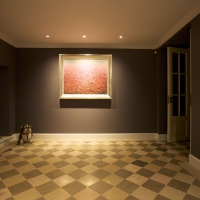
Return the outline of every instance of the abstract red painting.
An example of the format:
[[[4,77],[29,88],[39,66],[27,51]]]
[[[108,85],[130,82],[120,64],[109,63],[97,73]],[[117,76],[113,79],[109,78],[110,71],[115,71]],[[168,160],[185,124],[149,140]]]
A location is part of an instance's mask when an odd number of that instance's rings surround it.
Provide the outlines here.
[[[111,90],[112,68],[112,55],[65,55],[61,54],[59,59],[60,61],[60,92],[61,90],[60,98],[63,99],[92,99],[111,99]]]

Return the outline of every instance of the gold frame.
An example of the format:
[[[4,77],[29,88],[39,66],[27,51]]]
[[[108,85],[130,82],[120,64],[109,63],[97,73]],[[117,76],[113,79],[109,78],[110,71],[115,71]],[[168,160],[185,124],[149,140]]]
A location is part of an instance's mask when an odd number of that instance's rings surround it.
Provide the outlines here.
[[[112,99],[112,55],[96,54],[59,54],[59,99]],[[83,63],[85,60],[89,60],[89,61],[94,63],[94,65],[99,61],[106,63],[107,71],[106,77],[107,77],[106,93],[100,94],[77,94],[79,93],[74,94],[70,93],[71,94],[64,93],[64,63],[70,62],[74,63],[73,62],[77,65],[80,65],[82,61]]]

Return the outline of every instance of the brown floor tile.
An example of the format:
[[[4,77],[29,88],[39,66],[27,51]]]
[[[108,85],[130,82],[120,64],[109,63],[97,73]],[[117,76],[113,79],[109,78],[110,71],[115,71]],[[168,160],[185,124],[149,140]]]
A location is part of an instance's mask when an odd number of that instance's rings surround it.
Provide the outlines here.
[[[40,175],[42,174],[38,169],[34,169],[34,170],[29,171],[25,173],[23,173],[23,175],[26,179],[30,179]]]
[[[42,195],[45,195],[59,188],[59,186],[53,182],[51,181],[48,182],[43,184],[36,187],[37,191]]]
[[[23,182],[17,184],[9,187],[8,188],[12,195],[16,195],[25,191],[32,188],[31,184],[27,181],[23,181]]]
[[[102,179],[109,175],[110,173],[104,170],[100,169],[92,173],[92,175],[100,179]]]
[[[101,180],[97,182],[89,187],[90,188],[100,194],[102,194],[111,188],[113,187],[109,184]]]
[[[118,188],[124,191],[129,194],[130,194],[134,191],[139,187],[138,185],[127,180],[125,180],[123,181],[116,186]]]
[[[81,183],[77,181],[75,181],[71,183],[64,186],[63,189],[69,193],[69,194],[73,195],[81,191],[87,187]]]
[[[50,172],[45,174],[45,175],[51,179],[52,180],[61,176],[65,175],[65,173],[58,169],[55,170]]]

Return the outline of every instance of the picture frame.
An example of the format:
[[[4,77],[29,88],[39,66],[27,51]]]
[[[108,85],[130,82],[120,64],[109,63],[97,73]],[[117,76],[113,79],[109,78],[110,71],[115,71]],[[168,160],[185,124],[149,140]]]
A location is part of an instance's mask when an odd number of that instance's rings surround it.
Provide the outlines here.
[[[59,99],[112,99],[112,55],[102,54],[59,54],[59,89],[60,93],[59,95]]]

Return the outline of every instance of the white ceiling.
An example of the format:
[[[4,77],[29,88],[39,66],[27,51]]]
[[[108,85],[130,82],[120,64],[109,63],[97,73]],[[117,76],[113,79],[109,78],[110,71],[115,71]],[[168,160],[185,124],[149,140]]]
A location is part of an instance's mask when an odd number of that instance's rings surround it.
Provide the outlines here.
[[[0,0],[0,39],[1,39],[16,47],[69,47],[118,48],[136,48],[154,49],[159,47],[196,16],[200,13],[200,0]],[[85,38],[81,37],[84,35],[88,36]],[[47,34],[51,37],[46,38]],[[118,38],[122,35],[122,39]]]

